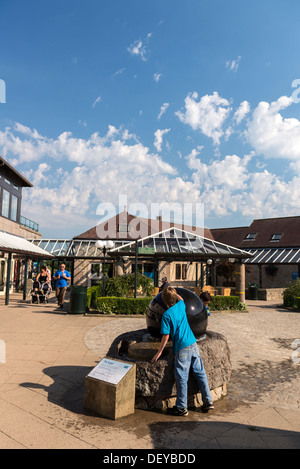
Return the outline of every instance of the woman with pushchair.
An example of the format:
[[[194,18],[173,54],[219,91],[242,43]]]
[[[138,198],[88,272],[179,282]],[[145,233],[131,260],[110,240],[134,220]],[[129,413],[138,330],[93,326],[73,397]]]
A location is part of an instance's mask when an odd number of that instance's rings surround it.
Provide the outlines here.
[[[48,297],[52,289],[51,288],[51,278],[46,266],[42,265],[40,273],[37,276],[33,284],[33,285],[31,293],[32,297],[32,302],[35,303],[43,303],[48,302]]]

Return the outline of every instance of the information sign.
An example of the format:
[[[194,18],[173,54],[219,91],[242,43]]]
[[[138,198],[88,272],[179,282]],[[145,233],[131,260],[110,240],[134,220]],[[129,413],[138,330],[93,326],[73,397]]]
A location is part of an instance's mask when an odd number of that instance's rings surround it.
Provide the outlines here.
[[[122,362],[115,360],[111,360],[107,358],[103,358],[98,364],[88,375],[89,377],[110,383],[116,385],[117,385],[132,367],[133,365]]]

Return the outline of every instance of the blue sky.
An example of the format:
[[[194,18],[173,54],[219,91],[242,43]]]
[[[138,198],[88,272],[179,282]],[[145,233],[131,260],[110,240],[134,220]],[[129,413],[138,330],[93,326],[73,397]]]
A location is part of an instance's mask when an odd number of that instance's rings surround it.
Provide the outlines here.
[[[151,206],[156,203],[204,205],[206,227],[247,226],[255,218],[299,215],[300,185],[300,5],[298,1],[258,0],[143,0],[63,0],[0,0],[0,79],[6,86],[5,102],[0,102],[0,153],[34,184],[34,188],[24,190],[23,215],[39,223],[43,237],[72,237],[96,225],[101,219],[99,208],[108,203],[113,204],[118,212],[120,196],[126,196],[128,209],[143,203],[151,217]]]

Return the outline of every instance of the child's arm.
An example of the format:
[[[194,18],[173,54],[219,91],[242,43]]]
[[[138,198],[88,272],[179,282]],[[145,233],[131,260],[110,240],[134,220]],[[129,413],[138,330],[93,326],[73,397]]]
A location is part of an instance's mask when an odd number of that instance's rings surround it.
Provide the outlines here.
[[[169,334],[164,334],[162,337],[160,347],[158,351],[154,356],[151,361],[152,363],[156,363],[158,359],[161,355],[169,339]]]

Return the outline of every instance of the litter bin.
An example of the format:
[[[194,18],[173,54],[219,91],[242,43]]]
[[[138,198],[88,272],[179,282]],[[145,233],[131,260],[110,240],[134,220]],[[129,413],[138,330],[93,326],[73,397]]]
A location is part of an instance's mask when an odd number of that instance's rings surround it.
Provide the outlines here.
[[[85,314],[87,305],[87,287],[81,286],[72,285],[70,289],[70,301],[69,312],[73,314]]]
[[[249,287],[249,299],[252,300],[258,300],[258,288],[257,284],[250,284]]]

